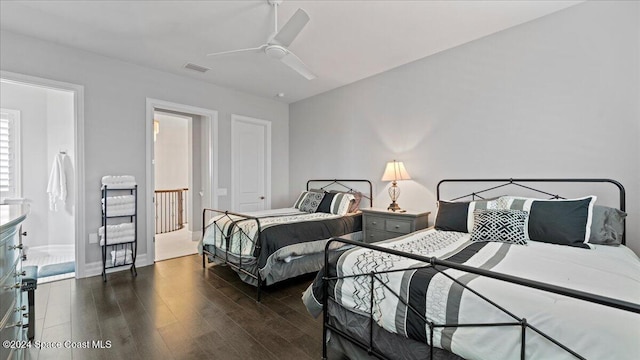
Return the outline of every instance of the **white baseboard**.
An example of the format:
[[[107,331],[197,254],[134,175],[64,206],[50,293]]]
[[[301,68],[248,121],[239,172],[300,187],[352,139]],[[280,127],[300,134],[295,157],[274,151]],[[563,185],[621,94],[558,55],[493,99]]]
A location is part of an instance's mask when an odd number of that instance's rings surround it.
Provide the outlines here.
[[[84,277],[88,277],[97,276],[102,274],[102,261],[97,261],[99,262],[94,262],[85,264],[84,271]],[[147,259],[147,254],[139,254],[136,258],[136,268],[152,265],[154,262],[149,263]],[[110,269],[107,269],[107,274],[122,271],[129,270],[129,266],[123,266]]]

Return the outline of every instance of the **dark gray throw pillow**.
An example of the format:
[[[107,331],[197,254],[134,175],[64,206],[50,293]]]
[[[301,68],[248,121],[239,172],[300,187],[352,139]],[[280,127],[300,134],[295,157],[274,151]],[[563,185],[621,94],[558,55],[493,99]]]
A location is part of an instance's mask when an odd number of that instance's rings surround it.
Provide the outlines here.
[[[587,238],[587,229],[590,229],[589,215],[591,202],[596,200],[593,196],[582,199],[570,200],[552,200],[544,201],[538,200],[532,202],[529,212],[528,233],[531,240],[577,247],[588,248],[590,247],[584,243]]]
[[[468,232],[468,214],[469,202],[454,202],[438,201],[438,210],[435,222],[435,229],[445,231]]]
[[[325,194],[316,211],[317,212],[331,213],[331,205],[332,201],[337,194],[337,193],[330,192]]]
[[[621,244],[623,233],[624,235],[624,220],[627,214],[619,209],[598,205],[593,206],[593,213],[589,243],[593,244],[610,245],[616,246]]]

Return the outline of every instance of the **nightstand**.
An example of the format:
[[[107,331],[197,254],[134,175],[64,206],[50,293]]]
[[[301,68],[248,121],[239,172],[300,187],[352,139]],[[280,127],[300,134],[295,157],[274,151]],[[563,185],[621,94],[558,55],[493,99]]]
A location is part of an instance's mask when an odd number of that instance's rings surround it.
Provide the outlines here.
[[[423,212],[407,210],[406,212],[394,212],[383,209],[369,208],[361,209],[363,216],[364,237],[363,241],[367,243],[371,243],[407,234],[428,227],[428,221],[429,211],[423,211]]]

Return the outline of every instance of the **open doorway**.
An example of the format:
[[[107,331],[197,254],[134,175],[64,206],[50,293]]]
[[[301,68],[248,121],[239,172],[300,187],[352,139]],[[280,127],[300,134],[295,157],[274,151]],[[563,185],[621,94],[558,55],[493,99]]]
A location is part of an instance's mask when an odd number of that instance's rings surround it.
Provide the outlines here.
[[[192,167],[194,155],[192,150],[194,141],[193,134],[194,123],[199,128],[200,116],[172,112],[161,109],[154,109],[154,175],[155,183],[154,194],[155,216],[155,261],[159,261],[197,253],[197,239],[194,235],[194,222],[189,210],[193,202],[200,202],[199,196],[200,187],[200,167]]]
[[[84,243],[78,238],[83,225],[83,197],[79,195],[83,180],[82,155],[82,140],[78,135],[82,126],[82,96],[83,90],[81,86],[6,72],[2,72],[0,84],[1,129],[2,152],[1,156],[2,176],[1,203],[6,204],[27,204],[30,209],[22,228],[28,235],[23,237],[25,259],[23,266],[36,265],[38,270],[38,283],[84,276],[84,259]]]
[[[203,208],[218,206],[213,189],[217,188],[217,140],[217,113],[214,111],[151,99],[147,99],[148,131],[148,187],[153,191],[150,195],[151,203],[147,203],[148,209],[148,230],[153,236],[147,246],[154,262],[196,253],[198,241],[201,237],[201,214]]]

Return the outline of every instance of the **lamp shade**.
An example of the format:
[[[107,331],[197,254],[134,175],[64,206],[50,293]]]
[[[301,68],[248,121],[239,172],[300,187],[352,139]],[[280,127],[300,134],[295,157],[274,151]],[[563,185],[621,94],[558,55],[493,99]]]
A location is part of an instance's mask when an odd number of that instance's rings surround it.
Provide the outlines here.
[[[406,180],[410,180],[411,178],[406,169],[403,163],[398,161],[393,160],[387,163],[382,179],[382,181],[391,181]]]

